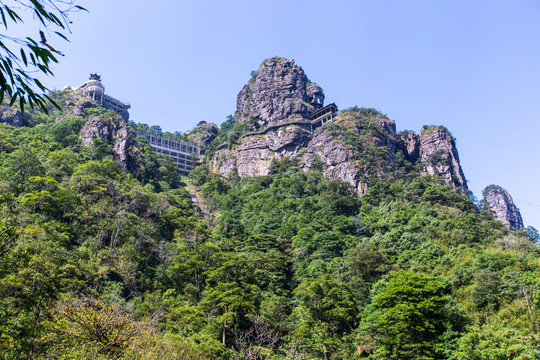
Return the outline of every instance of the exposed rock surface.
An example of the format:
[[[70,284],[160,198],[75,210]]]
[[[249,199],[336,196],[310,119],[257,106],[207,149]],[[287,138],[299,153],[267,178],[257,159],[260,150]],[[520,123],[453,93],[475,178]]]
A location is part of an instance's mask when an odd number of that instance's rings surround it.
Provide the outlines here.
[[[400,143],[401,147],[408,158],[409,159],[414,161],[414,160],[418,159],[419,155],[420,145],[420,137],[412,131],[405,131],[400,134],[401,136]]]
[[[211,161],[211,165],[214,171],[226,175],[232,170],[236,168],[240,176],[268,175],[272,159],[280,160],[286,157],[292,157],[301,156],[300,151],[306,148],[308,143],[312,139],[310,128],[311,112],[322,107],[324,103],[324,95],[321,87],[309,81],[302,68],[296,65],[293,60],[287,60],[276,56],[263,62],[258,72],[243,88],[237,96],[237,109],[235,113],[235,123],[245,125],[252,135],[241,137],[236,145],[232,149],[222,148],[217,150]]]
[[[366,183],[361,180],[362,170],[355,160],[356,154],[354,150],[348,147],[344,143],[337,141],[332,141],[332,134],[323,127],[315,130],[312,140],[308,143],[306,156],[305,154],[303,158],[307,169],[321,170],[325,176],[332,180],[340,180],[348,183],[362,195],[367,189]]]
[[[272,159],[281,160],[285,157],[293,157],[299,155],[300,150],[306,147],[311,137],[309,130],[297,125],[282,126],[277,131],[269,131],[261,135],[248,136],[240,139],[240,144],[231,149],[221,149],[217,151],[213,158],[211,163],[213,170],[226,176],[232,169],[236,168],[240,176],[249,176],[268,175]]]
[[[455,144],[449,132],[445,128],[425,127],[421,137],[409,131],[397,133],[395,123],[375,109],[352,108],[335,116],[332,123],[313,129],[311,122],[311,111],[324,107],[324,91],[317,85],[309,81],[303,70],[291,60],[275,57],[264,61],[259,70],[238,94],[236,111],[232,128],[217,146],[209,161],[210,169],[225,176],[234,169],[242,177],[268,174],[273,160],[281,160],[287,157],[299,159],[299,165],[306,170],[319,170],[330,179],[347,182],[360,193],[365,193],[371,178],[382,179],[413,171],[419,162],[422,174],[438,175],[451,186],[466,188],[466,182],[461,169]]]
[[[123,168],[131,168],[131,161],[129,153],[129,147],[132,141],[133,134],[124,118],[118,117],[110,121],[106,121],[100,117],[95,117],[88,120],[80,132],[81,142],[82,146],[93,146],[93,139],[99,139],[113,145],[115,159]]]
[[[294,60],[288,60],[277,57],[272,57],[262,63],[257,73],[243,88],[237,96],[237,110],[235,114],[236,121],[242,123],[252,120],[258,127],[263,127],[273,123],[295,120],[309,120],[311,111],[322,107],[324,100],[323,89],[309,81],[302,68],[295,64]]]
[[[518,230],[523,228],[523,221],[519,210],[515,205],[511,196],[506,190],[499,186],[495,185],[490,185],[483,190],[484,202],[489,210],[492,211],[494,218],[500,221],[509,229],[514,230]]]
[[[97,104],[89,99],[79,99],[81,100],[77,101],[73,110],[72,113],[73,116],[79,116],[83,117],[85,115],[85,111],[83,110],[90,108],[94,108],[98,105]]]
[[[24,119],[23,115],[20,110],[15,107],[10,107],[5,104],[0,107],[0,122],[16,127],[20,127],[24,125]]]
[[[454,140],[449,132],[446,128],[442,127],[425,126],[420,137],[420,143],[419,152],[422,165],[422,174],[431,175],[436,175],[440,177],[447,183],[456,187],[467,189],[466,180],[460,165],[458,153]]]

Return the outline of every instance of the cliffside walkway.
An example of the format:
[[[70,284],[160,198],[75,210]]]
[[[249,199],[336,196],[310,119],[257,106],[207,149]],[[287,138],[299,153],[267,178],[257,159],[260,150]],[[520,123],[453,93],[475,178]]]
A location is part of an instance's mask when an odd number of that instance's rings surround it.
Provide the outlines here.
[[[271,125],[263,129],[256,131],[247,132],[242,134],[240,138],[244,138],[250,136],[261,135],[267,133],[268,131],[277,129],[285,126],[294,125],[309,126],[310,133],[313,133],[315,129],[323,125],[328,122],[331,122],[338,112],[339,111],[335,103],[330,103],[332,104],[327,105],[322,108],[311,113],[312,120],[297,120],[287,121]],[[215,150],[219,150],[228,146],[227,141],[217,146]]]
[[[333,120],[333,118],[337,115],[338,109],[334,102],[322,108],[311,113],[313,120],[295,120],[271,125],[261,130],[257,131],[248,132],[242,135],[241,138],[256,135],[260,135],[265,133],[271,130],[290,125],[310,125],[310,130],[313,134],[314,129],[321,126],[326,123]]]
[[[137,136],[144,136],[148,141],[154,153],[161,154],[171,157],[178,168],[179,172],[183,175],[188,175],[193,168],[197,166],[200,159],[200,149],[196,145],[174,140],[168,139],[153,133],[145,132],[136,129]]]

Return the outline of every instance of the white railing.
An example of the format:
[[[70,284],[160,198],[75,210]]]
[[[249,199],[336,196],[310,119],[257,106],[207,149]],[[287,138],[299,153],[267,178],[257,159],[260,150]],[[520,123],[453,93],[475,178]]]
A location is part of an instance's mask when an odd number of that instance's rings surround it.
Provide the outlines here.
[[[180,141],[165,138],[156,134],[146,132],[138,130],[135,131],[138,136],[144,136],[148,141],[154,153],[165,155],[172,158],[181,173],[188,173],[195,167],[200,156],[199,148],[195,145]]]

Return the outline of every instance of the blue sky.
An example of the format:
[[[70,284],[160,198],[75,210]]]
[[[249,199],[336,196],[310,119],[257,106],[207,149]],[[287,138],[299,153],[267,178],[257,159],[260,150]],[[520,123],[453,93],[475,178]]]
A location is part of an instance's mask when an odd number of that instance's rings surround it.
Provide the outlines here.
[[[312,80],[324,88],[327,103],[334,102],[342,109],[356,105],[378,108],[396,122],[398,130],[410,129],[419,132],[423,124],[445,125],[456,138],[461,161],[470,188],[479,199],[482,189],[493,182],[509,190],[522,213],[525,224],[540,228],[539,154],[540,114],[540,0],[490,1],[431,0],[329,1],[278,0],[270,1],[142,1],[80,0],[90,13],[73,14],[71,42],[62,44],[61,49],[66,55],[54,68],[55,77],[45,81],[49,87],[59,89],[68,84],[76,86],[85,81],[91,71],[101,74],[107,93],[131,104],[131,120],[156,124],[169,131],[188,131],[201,119],[218,124],[235,111],[236,95],[265,58],[276,55],[295,60]]]

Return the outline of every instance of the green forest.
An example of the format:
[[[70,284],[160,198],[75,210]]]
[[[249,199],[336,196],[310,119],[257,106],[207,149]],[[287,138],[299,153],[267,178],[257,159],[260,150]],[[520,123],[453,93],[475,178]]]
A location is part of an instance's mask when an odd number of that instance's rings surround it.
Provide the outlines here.
[[[273,162],[269,175],[241,178],[233,170],[227,178],[211,172],[204,163],[187,177],[180,177],[171,159],[153,153],[144,137],[133,138],[129,150],[133,161],[126,167],[116,160],[113,144],[96,138],[90,146],[82,146],[79,132],[90,119],[99,118],[110,124],[123,121],[116,113],[99,107],[85,108],[83,116],[72,116],[75,101],[70,90],[50,94],[63,111],[49,105],[48,114],[26,106],[23,127],[0,124],[0,358],[5,359],[351,359],[540,359],[540,255],[536,230],[510,231],[492,217],[468,191],[447,186],[436,176],[423,176],[403,157],[394,162],[393,177],[370,178],[367,193],[360,197],[347,183],[327,180],[319,171],[305,172],[293,158]],[[350,145],[363,148],[365,166],[381,167],[381,154],[363,138],[349,137]],[[210,149],[231,138],[230,131],[240,131],[227,122]],[[350,121],[365,121],[373,112],[356,108],[348,110]],[[365,127],[366,137],[384,133],[372,122]],[[334,136],[348,135],[339,124],[327,124]]]

